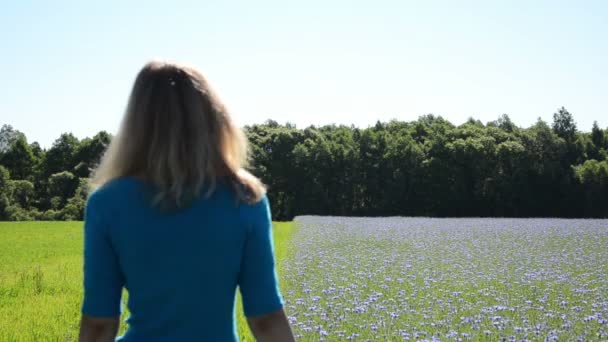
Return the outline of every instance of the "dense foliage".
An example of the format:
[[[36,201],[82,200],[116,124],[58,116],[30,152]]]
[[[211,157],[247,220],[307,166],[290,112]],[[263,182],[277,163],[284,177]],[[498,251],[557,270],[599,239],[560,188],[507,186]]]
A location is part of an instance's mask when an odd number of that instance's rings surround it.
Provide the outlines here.
[[[365,128],[334,125],[301,129],[289,124],[281,125],[273,121],[245,128],[252,146],[252,170],[267,184],[275,218],[285,220],[301,214],[383,216],[394,215],[421,216],[608,217],[608,132],[595,125],[590,133],[578,131],[571,114],[562,107],[555,114],[551,125],[539,119],[531,128],[519,128],[505,115],[487,125],[472,119],[458,127],[438,116],[426,115],[413,122],[392,121]],[[47,151],[35,143],[28,144],[26,136],[6,124],[0,131],[0,220],[49,219],[81,219],[86,195],[86,180],[111,138],[105,131],[91,138],[79,140],[71,134],[62,134]]]
[[[29,144],[25,135],[5,124],[0,130],[0,220],[22,221],[27,220],[79,220],[83,218],[84,208],[89,189],[87,180],[93,167],[97,164],[111,137],[104,131],[91,138],[80,140],[71,134],[62,134],[48,150],[42,149],[37,142]]]

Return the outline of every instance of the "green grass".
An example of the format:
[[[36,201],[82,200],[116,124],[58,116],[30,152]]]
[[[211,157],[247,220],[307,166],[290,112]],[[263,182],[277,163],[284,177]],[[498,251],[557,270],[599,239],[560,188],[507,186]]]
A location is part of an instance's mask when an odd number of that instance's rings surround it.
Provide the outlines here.
[[[20,222],[16,223],[0,222],[0,341],[73,341],[77,339],[82,293],[82,222]],[[274,235],[278,269],[281,276],[282,261],[290,254],[289,241],[294,230],[294,223],[275,223]],[[238,311],[238,328],[241,338],[245,341],[253,340],[246,325],[239,302]],[[122,323],[121,332],[126,328]]]
[[[284,294],[285,292],[285,279],[286,272],[283,272],[283,267],[284,263],[293,253],[293,248],[290,248],[291,238],[295,230],[295,224],[292,222],[274,222],[274,237],[276,264],[277,270],[280,280],[281,289]],[[242,309],[240,294],[237,297],[237,327],[239,335],[242,341],[246,342],[251,341],[255,341],[247,325]]]

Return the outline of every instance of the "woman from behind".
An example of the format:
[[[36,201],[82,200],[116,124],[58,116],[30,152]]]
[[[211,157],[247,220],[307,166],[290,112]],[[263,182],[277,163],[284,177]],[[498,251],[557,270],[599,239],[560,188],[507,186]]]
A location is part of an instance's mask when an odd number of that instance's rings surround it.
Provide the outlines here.
[[[145,65],[136,78],[119,133],[112,141],[91,181],[97,188],[89,197],[85,211],[84,284],[80,341],[115,341],[118,330],[123,287],[128,290],[128,331],[118,340],[128,342],[147,341],[234,341],[238,339],[235,327],[235,295],[237,286],[242,295],[244,312],[252,332],[258,341],[294,341],[286,316],[275,270],[270,210],[264,187],[258,179],[243,169],[247,158],[247,144],[244,134],[235,124],[200,72],[194,68],[174,63],[155,61]]]

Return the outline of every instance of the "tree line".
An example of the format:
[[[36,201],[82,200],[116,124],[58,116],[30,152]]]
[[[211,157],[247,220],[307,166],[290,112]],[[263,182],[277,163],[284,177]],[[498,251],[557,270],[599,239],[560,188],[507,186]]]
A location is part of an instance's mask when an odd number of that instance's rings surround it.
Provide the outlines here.
[[[367,128],[340,125],[312,126],[302,129],[270,120],[265,123],[244,127],[251,145],[251,170],[270,188],[268,193],[275,219],[288,220],[302,214],[361,216],[415,216],[554,217],[608,217],[608,129],[601,129],[595,122],[590,133],[577,130],[572,114],[562,107],[554,115],[550,124],[540,119],[529,128],[517,127],[506,114],[486,124],[472,118],[458,127],[439,116],[425,115],[412,122],[397,121],[381,122]],[[0,220],[82,220],[88,189],[87,180],[111,139],[106,131],[82,140],[69,133],[62,134],[49,149],[42,149],[36,142],[28,143],[26,135],[5,124],[0,131]]]

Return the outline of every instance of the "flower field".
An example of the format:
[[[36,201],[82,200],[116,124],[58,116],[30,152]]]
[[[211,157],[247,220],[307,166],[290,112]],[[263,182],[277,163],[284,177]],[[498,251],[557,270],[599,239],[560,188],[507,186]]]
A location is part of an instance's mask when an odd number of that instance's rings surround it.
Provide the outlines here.
[[[302,341],[332,341],[343,340],[366,341],[537,341],[569,341],[608,340],[608,220],[510,219],[363,218],[304,217],[296,218],[297,229],[292,239],[295,252],[285,263],[282,269],[287,311],[298,339]]]

